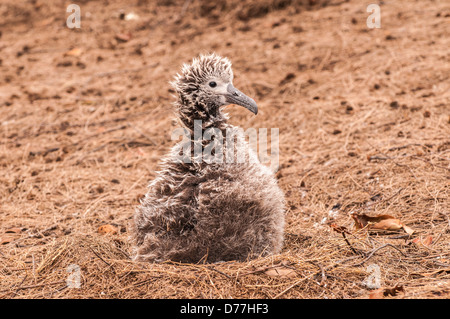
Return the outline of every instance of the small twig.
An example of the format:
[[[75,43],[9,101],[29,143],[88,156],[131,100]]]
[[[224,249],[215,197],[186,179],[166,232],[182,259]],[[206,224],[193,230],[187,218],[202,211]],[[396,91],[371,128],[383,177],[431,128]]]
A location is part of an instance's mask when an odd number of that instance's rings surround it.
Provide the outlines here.
[[[343,235],[344,240],[350,248],[354,254],[362,254],[358,252],[352,247],[352,246],[346,237],[345,232],[342,232],[342,237]]]
[[[434,264],[441,267],[448,267],[449,270],[450,268],[450,264],[446,263],[436,262],[435,260]]]
[[[444,169],[450,171],[450,167],[447,167],[436,164],[431,163],[430,161],[419,157],[415,155],[412,155],[411,158],[417,159],[422,161],[434,167],[436,167]]]
[[[121,126],[109,129],[99,133],[93,134],[82,139],[77,142],[74,143],[70,146],[75,146],[79,144],[81,144],[81,142],[85,142],[88,139],[95,138],[101,135],[107,134],[115,131],[122,130],[128,128],[128,125],[121,125]]]
[[[327,275],[326,275],[324,270],[320,265],[315,263],[316,262],[311,261],[307,261],[310,263],[315,266],[319,268],[321,273],[321,278],[322,278],[320,283],[318,284],[321,286],[323,286],[325,281],[326,281],[327,277]]]
[[[354,267],[359,266],[363,264],[369,260],[371,258],[372,258],[375,253],[380,250],[388,246],[392,247],[393,248],[400,252],[402,255],[406,257],[406,255],[399,249],[391,244],[385,244],[383,245],[378,247],[372,250],[365,259],[360,262],[356,264],[350,265]]]
[[[35,274],[38,274],[46,268],[51,266],[65,250],[67,246],[67,243],[68,239],[66,239],[64,243],[55,251],[54,251],[49,254],[43,259],[38,267],[35,272]]]
[[[29,155],[30,154],[32,156],[41,155],[45,157],[48,154],[59,150],[61,148],[59,147],[51,147],[53,148],[49,148],[45,150],[36,152],[30,151]]]
[[[232,280],[233,278],[226,274],[221,271],[218,270],[211,266],[207,267],[207,268],[216,272],[226,277],[227,277],[227,278]]]
[[[54,285],[63,283],[67,283],[66,282],[64,279],[63,281],[59,281],[55,282],[47,283],[33,285],[18,287],[17,290],[19,290],[28,289],[41,287]],[[6,290],[1,290],[0,292],[6,292],[10,290],[8,289],[4,289]]]
[[[89,249],[103,262],[111,268],[114,273],[116,273],[114,268],[113,265],[112,265],[106,261],[98,254],[91,248],[93,247],[88,246]]]
[[[34,238],[40,238],[49,236],[44,234],[46,233],[46,232],[54,230],[58,228],[58,225],[53,225],[41,231],[37,230],[37,232],[33,234],[29,235],[25,237],[16,239],[15,242],[16,244],[27,239]]]
[[[112,267],[110,263],[107,262],[99,255],[90,247],[88,247],[97,257],[107,265],[110,267]]]
[[[318,274],[320,272],[316,272],[314,273],[309,275],[295,282],[290,286],[275,296],[274,299],[277,299],[288,291],[296,286],[303,281],[308,279]],[[358,258],[360,258],[357,256],[353,256],[340,261],[334,264],[329,266],[324,269],[322,267],[321,272],[325,273],[325,269],[328,270],[338,266],[339,265],[351,260]]]
[[[411,238],[411,235],[407,234],[403,234],[405,235],[399,235],[387,237],[385,238],[392,239],[406,239]]]
[[[354,254],[361,254],[361,253],[355,250],[346,237],[346,233],[352,235],[345,227],[339,226],[333,223],[334,224],[330,224],[330,228],[331,226],[333,230],[343,235],[344,240],[350,248]]]
[[[390,157],[374,156],[370,156],[369,159],[369,161],[374,160],[387,160],[392,158]]]
[[[253,271],[250,271],[239,276],[246,276],[252,274],[264,273],[265,272],[268,270],[280,267],[280,266],[293,269],[294,268],[289,267],[289,265],[286,265],[279,263],[278,264],[257,269]]]
[[[400,193],[403,189],[404,188],[400,188],[396,193],[388,198],[383,200],[384,202],[388,202],[389,201],[396,196],[400,194]]]
[[[302,282],[316,275],[318,273],[316,272],[314,273],[302,278],[295,282],[284,290],[275,296],[274,299],[276,299],[278,298],[296,286]]]
[[[206,274],[209,280],[209,281],[214,289],[219,296],[221,300],[222,298],[223,300],[223,297],[220,292],[217,288],[212,279],[208,271],[206,271]]]
[[[154,145],[157,145],[157,143],[140,129],[135,125],[132,125],[132,124],[128,122],[128,124],[129,126],[140,134],[141,134],[141,136],[145,138],[149,141]]]
[[[410,143],[412,144],[408,144],[401,146],[393,147],[388,149],[388,151],[400,150],[406,148],[410,146],[422,146],[422,144],[414,143]]]
[[[175,20],[177,23],[177,21],[181,21],[182,18],[185,14],[190,4],[191,0],[185,0],[185,1],[180,12],[178,16]]]
[[[137,287],[147,283],[153,280],[155,280],[155,278],[155,277],[154,277],[152,276],[151,278],[143,280],[139,282],[132,284],[132,287]],[[160,277],[156,277],[156,278],[161,278]],[[128,288],[127,286],[126,288]]]
[[[19,284],[15,291],[12,291],[9,293],[17,295],[18,291],[20,290],[21,286],[24,282],[27,277],[27,275],[25,275],[21,282]],[[6,294],[2,296],[2,298],[6,296],[7,295],[9,294],[7,292]]]

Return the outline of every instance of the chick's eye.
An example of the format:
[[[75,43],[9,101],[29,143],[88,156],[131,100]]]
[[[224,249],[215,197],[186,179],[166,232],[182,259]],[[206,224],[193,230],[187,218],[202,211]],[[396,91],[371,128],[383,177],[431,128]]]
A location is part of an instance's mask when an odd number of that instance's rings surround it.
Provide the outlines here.
[[[217,86],[217,83],[213,81],[211,81],[210,83],[209,81],[209,86],[213,88]]]

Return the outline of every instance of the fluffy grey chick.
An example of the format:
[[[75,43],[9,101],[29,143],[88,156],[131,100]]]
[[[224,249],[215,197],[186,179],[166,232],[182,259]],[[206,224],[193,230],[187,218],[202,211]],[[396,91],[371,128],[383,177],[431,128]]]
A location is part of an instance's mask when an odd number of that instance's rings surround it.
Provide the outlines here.
[[[190,138],[178,143],[162,161],[162,168],[155,179],[150,183],[148,191],[134,217],[133,236],[135,246],[134,260],[157,262],[168,260],[180,262],[213,262],[235,260],[243,260],[280,252],[283,240],[285,207],[284,196],[271,170],[259,162],[255,153],[250,149],[242,130],[227,123],[228,117],[221,109],[223,105],[238,104],[257,114],[256,102],[239,91],[232,85],[233,75],[230,61],[215,54],[202,55],[185,65],[172,83],[178,95],[178,99],[175,104],[176,113]],[[212,154],[211,158],[200,158],[194,150],[200,147],[200,155]],[[200,129],[200,136],[195,134],[195,128]],[[215,134],[207,134],[208,129],[212,129]],[[188,146],[193,146],[188,152],[184,152]]]

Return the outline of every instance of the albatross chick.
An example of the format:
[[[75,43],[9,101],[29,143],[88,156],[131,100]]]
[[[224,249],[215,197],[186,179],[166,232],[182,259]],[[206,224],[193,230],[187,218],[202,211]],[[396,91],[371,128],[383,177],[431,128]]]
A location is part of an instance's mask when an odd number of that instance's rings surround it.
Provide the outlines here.
[[[215,54],[200,56],[184,66],[172,83],[178,98],[175,104],[175,111],[189,138],[178,143],[162,161],[161,168],[154,180],[150,183],[148,191],[134,217],[133,238],[135,246],[134,259],[140,261],[160,262],[168,260],[180,262],[214,262],[234,260],[245,260],[280,252],[283,240],[285,205],[284,196],[271,170],[260,163],[254,151],[249,147],[242,130],[228,123],[228,117],[220,107],[231,104],[243,106],[256,115],[258,110],[256,102],[232,86],[233,74],[230,61]],[[211,154],[212,158],[205,158],[204,154]]]

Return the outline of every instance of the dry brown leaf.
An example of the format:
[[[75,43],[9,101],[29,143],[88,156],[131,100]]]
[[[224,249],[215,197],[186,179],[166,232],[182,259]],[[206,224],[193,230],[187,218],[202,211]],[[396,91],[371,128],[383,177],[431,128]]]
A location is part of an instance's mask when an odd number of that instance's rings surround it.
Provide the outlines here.
[[[415,231],[411,228],[403,224],[403,226],[402,224],[404,230],[407,234],[412,235],[414,232]]]
[[[282,266],[277,267],[271,268],[263,272],[267,275],[273,277],[288,278],[296,276],[296,274],[295,270]]]
[[[115,226],[108,224],[107,224],[99,227],[97,231],[101,234],[117,234],[118,232],[117,228]]]
[[[389,230],[397,230],[402,229],[410,235],[414,232],[411,228],[405,225],[398,219],[390,215],[381,215],[373,217],[369,216],[365,214],[359,214],[353,213],[351,216],[355,222],[356,229],[361,229],[367,227],[370,229]]]
[[[420,246],[421,245],[425,246],[426,247],[430,247],[431,243],[432,245],[433,240],[431,235],[427,235],[423,240],[421,236],[416,238],[412,240],[413,243]]]
[[[119,33],[115,35],[115,39],[122,42],[126,42],[130,40],[131,40],[132,36],[131,33]]]
[[[65,53],[64,52],[64,56],[80,56],[82,52],[82,49],[79,48],[75,48],[71,50]]]
[[[369,295],[369,299],[383,299],[384,297],[384,292],[385,288],[380,288],[370,292]]]
[[[397,296],[400,292],[404,293],[404,289],[403,286],[396,286],[392,288],[380,288],[373,291],[369,293],[369,299],[382,299],[386,297],[395,296]]]

